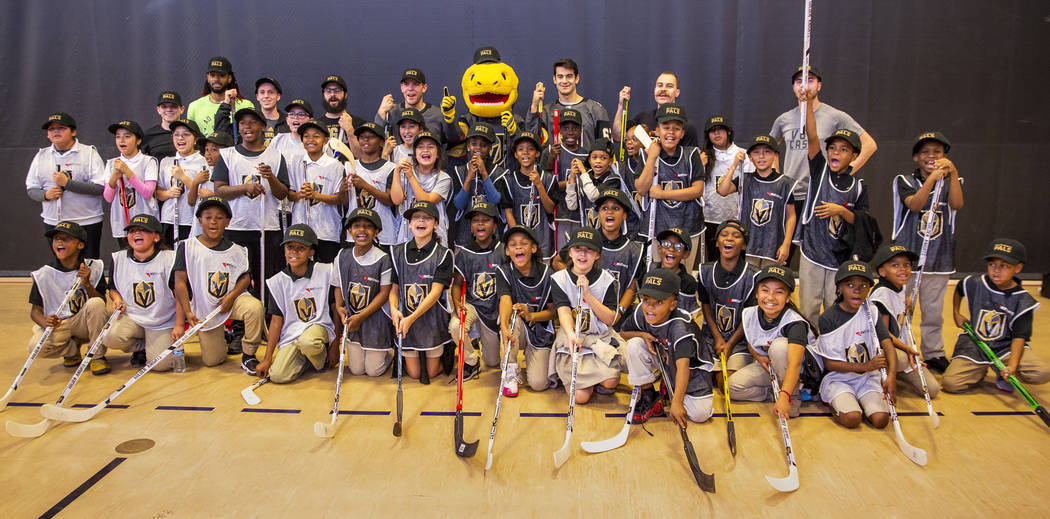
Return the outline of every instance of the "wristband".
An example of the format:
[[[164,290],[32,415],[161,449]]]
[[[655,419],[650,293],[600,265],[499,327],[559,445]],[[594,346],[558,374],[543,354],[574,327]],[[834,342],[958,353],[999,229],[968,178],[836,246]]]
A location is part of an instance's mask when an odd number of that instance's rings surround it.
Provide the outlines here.
[[[779,393],[783,393],[786,395],[787,395],[789,403],[792,401],[789,393],[782,389],[780,389]]]
[[[622,306],[618,306],[617,309],[617,313],[620,315],[626,315],[627,310],[623,307]]]

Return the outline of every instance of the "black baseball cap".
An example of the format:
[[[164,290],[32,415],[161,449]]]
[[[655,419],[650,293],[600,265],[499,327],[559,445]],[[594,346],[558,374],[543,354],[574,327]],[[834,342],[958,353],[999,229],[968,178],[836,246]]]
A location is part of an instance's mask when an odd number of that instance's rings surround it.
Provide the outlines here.
[[[678,121],[684,124],[687,122],[687,116],[683,107],[676,103],[665,103],[658,108],[656,112],[656,119],[658,123],[661,123],[669,121]]]
[[[406,219],[410,219],[415,212],[420,211],[432,217],[436,220],[440,219],[437,207],[434,203],[426,200],[418,200],[413,203],[409,209],[405,211],[404,216]]]
[[[345,219],[343,223],[343,228],[344,230],[348,229],[355,220],[362,219],[368,221],[374,225],[377,230],[382,230],[382,225],[381,220],[377,213],[371,209],[359,207],[351,212]]]
[[[567,108],[560,111],[559,116],[559,126],[568,122],[575,123],[582,126],[582,117],[579,111],[571,108]]]
[[[602,137],[594,140],[589,151],[590,152],[599,151],[603,151],[611,156],[613,147],[611,142],[608,138]]]
[[[473,137],[483,137],[491,143],[496,143],[496,138],[491,126],[485,123],[477,122],[471,128],[466,137],[468,140]]]
[[[48,116],[47,120],[42,124],[41,129],[46,131],[50,124],[55,123],[68,127],[72,129],[76,129],[76,123],[73,117],[67,113],[57,112]]]
[[[413,151],[423,139],[429,139],[433,141],[440,147],[440,142],[436,136],[432,132],[428,130],[421,130],[415,137],[413,141]]]
[[[656,240],[659,241],[667,238],[673,236],[677,237],[684,245],[685,250],[687,251],[691,250],[691,240],[682,228],[674,227],[666,230],[662,231],[656,235]]]
[[[300,107],[307,112],[310,117],[313,117],[314,113],[312,107],[309,102],[301,98],[297,98],[286,104],[284,108],[285,112],[289,112],[291,108],[296,106]]]
[[[473,63],[478,64],[500,62],[501,58],[497,49],[491,46],[485,46],[477,49],[476,50],[473,57]]]
[[[308,120],[300,125],[297,129],[297,133],[302,137],[304,134],[306,129],[311,128],[317,129],[319,131],[326,137],[330,137],[330,133],[328,129],[314,120]]]
[[[539,242],[534,232],[531,228],[519,225],[510,227],[504,234],[503,237],[504,244],[508,242],[511,235],[519,233],[527,235],[529,239],[533,241],[533,243],[539,246]]]
[[[81,241],[86,243],[87,239],[87,233],[80,225],[74,222],[66,221],[61,221],[53,228],[45,232],[45,236],[48,238],[52,238],[59,233],[65,233]]]
[[[318,243],[318,239],[315,232],[308,226],[304,224],[293,224],[285,231],[283,239],[280,245],[283,246],[289,243],[298,243],[316,248]]]
[[[868,263],[857,260],[848,260],[840,265],[836,273],[834,281],[836,284],[847,278],[854,276],[864,277],[870,281],[874,281],[875,277],[872,267]]]
[[[733,218],[731,218],[724,221],[717,227],[715,235],[716,239],[725,228],[733,228],[738,230],[742,234],[745,244],[747,244],[749,240],[749,232],[745,226],[738,220]]]
[[[905,256],[914,263],[920,259],[918,255],[904,246],[891,242],[884,245],[877,250],[874,255],[871,264],[876,270],[889,260],[897,256]]]
[[[345,92],[348,90],[347,85],[345,81],[341,76],[337,75],[327,75],[320,86],[323,91],[329,83],[335,83],[339,85]]]
[[[138,214],[131,218],[130,222],[124,227],[124,231],[127,232],[136,227],[141,228],[149,232],[157,233],[161,233],[163,229],[160,223],[155,216],[148,214]]]
[[[494,219],[498,219],[498,211],[496,205],[489,202],[479,202],[474,204],[468,212],[464,216],[468,223],[471,218],[471,215],[475,213],[480,213],[488,216]]]
[[[208,72],[220,72],[228,74],[232,73],[232,64],[225,56],[215,56],[210,59],[209,62]]]
[[[141,139],[143,136],[143,131],[137,122],[128,120],[122,120],[108,126],[108,131],[113,134],[116,134],[117,130],[122,128],[132,133]]]
[[[746,151],[749,153],[754,149],[760,146],[767,146],[775,152],[777,151],[777,144],[775,139],[768,135],[763,134],[755,136],[752,143],[748,147]]]
[[[396,122],[399,126],[401,122],[406,120],[414,122],[421,126],[425,126],[425,121],[421,113],[417,110],[413,108],[404,108],[401,113],[401,114]]]
[[[660,300],[665,300],[675,296],[676,299],[681,287],[681,281],[679,275],[668,269],[658,268],[647,272],[642,282],[638,292],[640,296],[649,297]]]
[[[540,144],[539,139],[536,134],[530,131],[523,130],[519,130],[515,136],[512,143],[512,147],[516,147],[519,142],[523,140],[530,140],[539,150]]]
[[[180,95],[174,91],[165,91],[160,93],[159,98],[158,96],[157,106],[164,104],[170,103],[174,104],[178,106],[183,106]]]
[[[825,146],[830,145],[831,142],[836,139],[841,139],[847,142],[853,149],[855,153],[861,153],[861,142],[857,133],[847,129],[838,129],[831,135],[825,139]]]
[[[273,85],[278,93],[279,94],[283,94],[282,88],[280,84],[276,79],[272,77],[267,76],[259,78],[255,82],[255,86],[256,92],[262,84],[269,83]]]
[[[566,251],[577,246],[581,246],[586,247],[601,253],[602,247],[597,229],[584,227],[576,230],[566,246]]]
[[[605,200],[611,199],[617,202],[626,210],[632,207],[631,201],[628,195],[622,191],[617,189],[604,189],[595,200],[595,207],[600,207]]]
[[[1026,250],[1023,244],[1016,240],[1005,238],[998,238],[991,241],[988,246],[984,258],[986,260],[997,258],[1006,261],[1012,265],[1025,262],[1026,258]]]
[[[172,131],[179,127],[184,127],[192,133],[198,141],[202,139],[203,135],[195,121],[186,119],[179,119],[172,122],[169,126]]]
[[[204,210],[210,207],[220,207],[225,213],[228,218],[232,218],[232,212],[226,200],[217,195],[212,195],[203,199],[199,202],[194,215],[199,218]]]
[[[426,84],[426,79],[424,73],[420,69],[416,68],[408,68],[403,71],[401,78],[402,82],[409,79],[415,80],[422,84]]]
[[[378,125],[371,121],[367,121],[358,126],[354,131],[354,136],[360,136],[360,134],[366,131],[369,131],[373,133],[382,140],[384,137],[384,132]]]
[[[725,128],[729,131],[732,131],[732,126],[729,120],[725,116],[721,115],[712,115],[706,120],[704,131],[707,132],[716,127],[720,126]]]
[[[918,153],[918,151],[922,144],[927,141],[933,141],[941,143],[944,148],[944,152],[947,154],[950,149],[950,143],[943,133],[934,130],[923,132],[916,137],[912,149],[913,155]]]
[[[814,76],[820,81],[822,82],[822,75],[819,68],[811,65],[809,68],[809,73]],[[796,78],[800,76],[802,72],[802,67],[800,64],[793,73],[791,79],[793,83]]]
[[[234,116],[234,120],[239,123],[242,118],[249,115],[256,117],[258,119],[265,125],[267,120],[263,114],[259,111],[253,107],[245,107],[237,110]]]
[[[785,284],[791,293],[795,288],[795,273],[789,267],[781,265],[768,265],[758,272],[755,277],[754,282],[756,285],[760,282],[766,279],[775,279],[780,281]]]
[[[231,136],[224,132],[213,132],[202,139],[207,142],[211,142],[223,148],[233,146],[234,142]]]

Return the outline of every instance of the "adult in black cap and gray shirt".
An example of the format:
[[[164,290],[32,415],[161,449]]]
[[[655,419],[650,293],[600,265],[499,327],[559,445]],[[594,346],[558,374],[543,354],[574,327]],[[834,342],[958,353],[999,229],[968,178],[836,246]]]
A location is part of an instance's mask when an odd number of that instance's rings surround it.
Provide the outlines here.
[[[172,131],[170,124],[179,119],[185,110],[182,104],[181,97],[177,92],[168,90],[161,93],[158,98],[156,110],[161,119],[159,124],[145,130],[141,147],[143,152],[158,159],[173,156],[176,152],[172,139]]]
[[[359,116],[347,112],[348,94],[347,85],[344,79],[338,75],[329,75],[324,78],[321,85],[322,91],[324,113],[315,117],[318,123],[327,128],[332,138],[347,144],[355,157],[360,154],[360,149],[354,136],[354,129],[367,121]]]
[[[62,220],[72,222],[81,226],[86,234],[84,256],[90,258],[100,258],[99,250],[102,228],[103,211],[102,202],[103,187],[108,178],[103,160],[94,146],[84,144],[77,141],[77,126],[73,117],[65,113],[58,112],[50,115],[41,126],[52,145],[40,149],[33,158],[26,177],[26,194],[33,200],[42,203],[41,217],[44,223],[45,231],[49,231]]]
[[[400,86],[403,97],[403,102],[395,104],[393,94],[384,95],[374,121],[378,125],[387,129],[390,134],[396,137],[398,144],[403,142],[397,131],[397,123],[401,118],[401,112],[406,108],[413,108],[421,114],[426,128],[433,132],[443,144],[444,140],[441,130],[443,118],[440,108],[424,101],[423,96],[427,90],[426,78],[422,70],[413,67],[403,70]]]
[[[264,143],[268,145],[276,134],[290,131],[286,123],[284,114],[279,110],[278,105],[283,92],[280,84],[274,77],[263,77],[256,80],[255,85],[256,100],[259,104],[259,110],[266,119],[266,127],[264,131]]]
[[[254,108],[253,103],[245,98],[240,94],[238,85],[229,60],[222,56],[217,56],[210,59],[203,89],[201,93],[201,97],[191,102],[187,109],[186,118],[196,122],[202,134],[207,135],[215,131],[225,132],[233,135],[231,113],[244,108]],[[236,104],[231,112],[231,103]]]
[[[581,114],[582,124],[581,142],[584,148],[589,150],[594,140],[601,137],[609,138],[609,119],[607,111],[598,101],[581,96],[577,89],[580,77],[578,64],[570,58],[563,58],[553,63],[553,82],[558,96],[542,106],[542,114],[540,108],[545,96],[545,88],[542,82],[537,83],[529,112],[526,117],[526,128],[539,135],[539,125],[553,132],[553,110],[575,109]]]
[[[658,124],[657,117],[657,111],[660,106],[669,103],[676,103],[680,94],[678,78],[673,72],[664,71],[656,79],[653,93],[657,107],[651,110],[638,112],[628,118],[628,127],[622,130],[626,131],[637,124],[644,124],[653,132]],[[626,101],[631,99],[631,90],[630,86],[624,86],[619,93],[618,103],[616,112],[611,123],[612,134],[618,138],[621,130],[621,120]],[[680,144],[686,146],[701,147],[699,133],[694,125],[686,122],[685,132]]]

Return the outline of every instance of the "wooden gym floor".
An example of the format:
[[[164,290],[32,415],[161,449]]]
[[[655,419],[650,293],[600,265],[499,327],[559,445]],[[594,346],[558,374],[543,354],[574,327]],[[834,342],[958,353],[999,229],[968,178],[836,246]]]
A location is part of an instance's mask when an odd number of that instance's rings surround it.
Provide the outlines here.
[[[633,427],[625,447],[596,456],[582,452],[579,441],[607,439],[620,431],[630,388],[622,384],[615,396],[598,396],[589,404],[577,407],[572,458],[556,472],[551,455],[564,442],[565,418],[567,397],[562,389],[532,394],[524,384],[517,399],[504,398],[491,471],[483,472],[499,370],[488,370],[465,386],[465,438],[481,440],[475,458],[459,459],[453,452],[454,385],[446,385],[444,375],[427,387],[406,380],[404,435],[393,438],[396,381],[389,378],[344,377],[340,417],[335,438],[323,439],[312,434],[314,421],[328,421],[336,373],[311,374],[288,386],[265,385],[256,392],[263,402],[250,409],[238,393],[252,382],[233,358],[217,368],[202,368],[195,342],[188,348],[189,368],[185,374],[149,374],[89,422],[52,424],[45,436],[23,440],[0,432],[0,486],[7,494],[4,518],[49,516],[135,518],[200,517],[699,517],[703,516],[810,517],[833,516],[1047,517],[1044,493],[1050,479],[1050,432],[1017,395],[998,393],[990,379],[972,395],[941,395],[933,404],[942,415],[940,429],[932,430],[922,398],[902,387],[898,401],[905,438],[930,454],[927,468],[912,464],[897,449],[892,428],[847,430],[834,424],[821,404],[804,403],[802,417],[789,421],[799,469],[800,489],[784,495],[773,490],[762,477],[788,474],[779,429],[769,403],[733,403],[739,452],[735,458],[728,452],[722,393],[715,392],[716,418],[688,429],[703,469],[716,475],[717,494],[703,494],[692,480],[674,424],[664,418],[653,419],[644,427]],[[0,280],[0,332],[7,344],[0,353],[0,389],[5,391],[25,359],[29,330],[26,280]],[[54,359],[37,359],[1,419],[28,424],[40,422],[39,405],[55,400],[72,373]],[[109,354],[114,372],[99,378],[85,373],[66,404],[96,404],[133,375],[128,354]],[[1037,311],[1034,344],[1041,356],[1050,356],[1050,319],[1045,308]],[[153,439],[155,446],[138,454],[117,454],[117,445],[133,439]],[[1034,397],[1050,404],[1050,387],[1031,387]],[[954,344],[954,327],[948,324],[945,342]]]

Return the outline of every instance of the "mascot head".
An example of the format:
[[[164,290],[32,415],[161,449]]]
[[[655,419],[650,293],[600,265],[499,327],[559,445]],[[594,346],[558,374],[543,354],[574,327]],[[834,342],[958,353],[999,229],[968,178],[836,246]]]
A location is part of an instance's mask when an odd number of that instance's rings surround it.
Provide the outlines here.
[[[502,111],[511,110],[518,96],[518,79],[513,68],[501,61],[498,51],[492,47],[481,47],[475,51],[473,65],[467,68],[463,74],[461,83],[463,97],[470,112],[479,117],[499,117]]]

